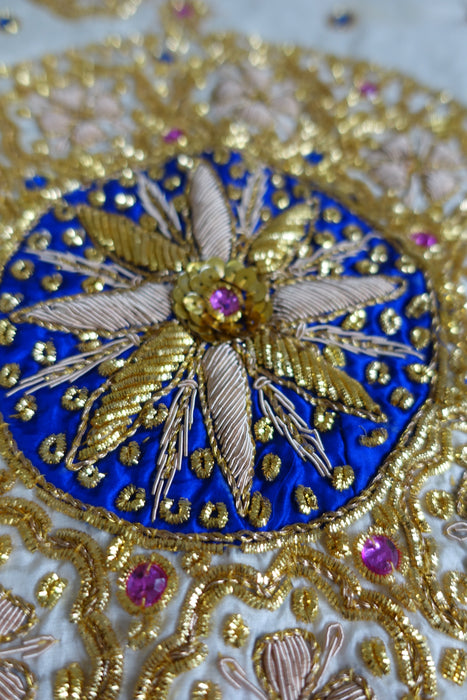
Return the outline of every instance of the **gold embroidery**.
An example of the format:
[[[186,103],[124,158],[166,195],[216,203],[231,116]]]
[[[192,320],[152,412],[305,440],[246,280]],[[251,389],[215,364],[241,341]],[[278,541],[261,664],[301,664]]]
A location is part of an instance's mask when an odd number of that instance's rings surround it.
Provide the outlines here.
[[[86,403],[88,396],[88,390],[85,388],[80,388],[74,385],[67,388],[62,396],[61,403],[64,408],[71,411],[77,411],[83,409]]]
[[[52,341],[45,341],[47,342],[38,341],[34,346],[32,354],[34,360],[40,364],[47,366],[52,365],[56,361],[57,355],[55,346]]]
[[[426,493],[425,498],[427,510],[433,516],[447,520],[454,514],[455,506],[454,499],[449,492],[440,490],[431,490]]]
[[[49,464],[59,464],[64,459],[66,451],[66,437],[64,433],[60,433],[58,434],[53,434],[44,439],[39,446],[38,451],[39,455],[43,461]]]
[[[200,522],[207,528],[215,528],[220,529],[224,528],[228,521],[228,512],[224,503],[218,502],[215,504],[208,502],[203,507],[200,514]]]
[[[105,476],[105,474],[100,472],[96,466],[84,466],[78,471],[77,478],[80,484],[86,488],[95,488]]]
[[[211,681],[198,681],[193,688],[190,696],[191,700],[222,700],[222,694],[219,686],[215,683]]]
[[[277,478],[280,472],[282,464],[281,458],[277,455],[273,453],[269,453],[264,456],[262,461],[261,468],[264,476],[266,480],[271,481]]]
[[[26,280],[30,278],[33,274],[34,270],[34,263],[30,260],[18,260],[10,266],[10,272],[16,280]]]
[[[340,491],[350,488],[354,481],[355,477],[354,470],[348,465],[343,466],[339,466],[334,468],[332,474],[332,484],[334,488]]]
[[[391,378],[388,365],[386,363],[378,361],[373,361],[367,365],[365,372],[368,382],[372,384],[374,383],[378,383],[382,385],[386,385],[390,382]]]
[[[316,496],[311,488],[300,485],[296,488],[295,493],[295,498],[300,512],[308,516],[313,510],[318,510],[319,506]]]
[[[17,401],[15,405],[15,409],[16,413],[12,416],[26,422],[33,418],[37,410],[37,402],[34,396],[26,394]]]
[[[115,501],[115,504],[118,509],[131,512],[141,510],[144,506],[146,502],[146,496],[145,489],[140,487],[138,488],[132,484],[130,484],[123,488],[120,492]]]
[[[84,673],[81,667],[78,663],[72,663],[67,668],[59,669],[54,680],[54,700],[70,700],[75,697],[81,697],[85,686],[85,678]]]
[[[274,430],[268,417],[263,417],[257,421],[254,425],[254,431],[256,439],[264,443],[266,443],[273,439]]]
[[[248,516],[250,521],[253,526],[258,528],[266,526],[272,513],[272,509],[271,502],[259,492],[255,491],[252,496]]]
[[[208,478],[211,476],[214,465],[214,459],[210,449],[198,449],[191,454],[190,460],[192,468],[198,478]]]
[[[314,589],[310,588],[297,588],[293,590],[291,598],[291,608],[298,621],[303,622],[307,624],[313,622],[317,616],[319,608],[319,603],[318,596]]]
[[[13,548],[11,539],[9,535],[0,535],[0,566],[4,564],[8,560]]]
[[[159,511],[159,515],[165,522],[173,524],[179,524],[185,522],[189,519],[191,511],[191,502],[185,498],[180,498],[178,501],[177,506],[175,511],[172,510],[174,503],[173,499],[165,498],[160,502]]]
[[[42,577],[36,587],[36,596],[40,605],[44,607],[51,608],[56,605],[63,593],[67,585],[67,581],[59,576],[55,573],[50,573]]]
[[[398,407],[404,410],[409,410],[412,406],[414,402],[414,398],[412,394],[409,390],[404,387],[399,387],[393,390],[391,395],[390,400],[393,405]]]
[[[119,457],[120,461],[126,466],[130,467],[138,464],[141,457],[141,450],[139,445],[136,441],[132,441],[127,445],[123,446],[120,450]]]
[[[444,678],[445,678],[460,686],[463,685],[467,676],[467,654],[463,649],[447,648],[444,653],[441,663],[441,672]]]
[[[16,385],[20,377],[20,366],[16,363],[9,363],[4,365],[0,370],[0,385],[6,388],[10,388]]]
[[[384,428],[378,428],[368,432],[367,434],[359,437],[359,442],[363,445],[369,447],[373,447],[381,445],[388,439],[388,431]]]
[[[362,643],[361,649],[362,657],[366,665],[367,665],[374,675],[381,676],[388,674],[391,668],[390,660],[387,654],[384,642],[379,638],[371,638]]]
[[[227,618],[223,627],[223,636],[225,643],[237,648],[242,647],[246,642],[250,634],[249,628],[240,614],[234,614]]]
[[[2,319],[0,322],[0,345],[11,345],[15,339],[16,331],[16,327],[10,323],[7,319]]]

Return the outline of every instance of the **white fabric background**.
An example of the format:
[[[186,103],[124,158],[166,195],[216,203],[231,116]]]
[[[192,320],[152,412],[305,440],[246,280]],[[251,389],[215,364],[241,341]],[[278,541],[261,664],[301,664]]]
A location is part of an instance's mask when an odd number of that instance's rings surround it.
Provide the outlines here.
[[[356,13],[356,24],[345,29],[330,28],[326,17],[337,5],[329,0],[211,0],[212,15],[206,25],[211,29],[232,29],[247,33],[261,34],[266,40],[299,43],[326,51],[374,61],[388,68],[398,69],[433,87],[444,89],[467,104],[467,3],[460,0],[352,0],[344,7]],[[78,22],[62,20],[26,0],[12,0],[9,8],[22,24],[17,36],[0,33],[0,61],[10,64],[100,40],[110,33],[130,34],[136,31],[159,31],[157,1],[145,0],[133,18],[125,20],[87,18]],[[51,683],[55,671],[72,661],[87,662],[84,649],[67,617],[78,588],[72,565],[45,560],[36,555],[22,553],[20,539],[12,529],[2,527],[0,533],[10,532],[17,552],[0,572],[0,582],[34,603],[33,589],[40,576],[53,570],[68,579],[70,583],[60,604],[50,612],[37,608],[41,623],[40,632],[52,634],[61,641],[31,665],[40,680],[39,700],[52,698]],[[226,615],[235,612],[243,612],[254,633],[250,643],[233,654],[247,671],[251,680],[255,680],[250,660],[254,636],[297,624],[287,604],[276,615],[252,610],[227,598],[218,609],[213,633],[208,642],[211,652],[209,660],[187,678],[182,677],[174,685],[172,697],[181,700],[188,698],[194,678],[215,680],[222,684],[224,699],[247,700],[249,696],[226,685],[215,668],[216,654],[230,655],[233,651],[225,646],[220,634],[221,624]],[[373,679],[355,656],[358,642],[371,635],[381,636],[381,630],[372,625],[345,625],[346,640],[343,650],[330,668],[330,673],[357,664],[382,700],[402,697],[404,689],[394,671],[384,680]],[[466,557],[460,545],[448,545],[440,524],[435,524],[435,534],[441,545],[441,569],[455,561],[460,569]],[[131,651],[127,657],[125,683],[121,698],[131,698],[134,678],[145,654],[133,659]],[[463,646],[458,642],[435,633],[420,616],[419,627],[430,640],[431,646],[439,651],[445,646]],[[266,567],[271,555],[249,557],[228,551],[222,558],[223,563],[240,560],[262,569]],[[323,601],[319,617],[313,629],[320,642],[324,641],[324,626],[338,618]],[[467,690],[443,682],[440,686],[440,698],[467,698]],[[177,612],[184,590],[182,583],[178,599],[165,613],[164,637],[172,628],[171,611]],[[123,631],[128,622],[128,617],[116,604],[111,612],[116,627]],[[64,516],[53,515],[57,526],[75,527],[76,523]],[[110,537],[80,524],[104,545]],[[440,476],[429,488],[441,487],[450,476]],[[17,488],[17,495],[28,495],[25,488]],[[167,555],[175,564],[177,555]]]

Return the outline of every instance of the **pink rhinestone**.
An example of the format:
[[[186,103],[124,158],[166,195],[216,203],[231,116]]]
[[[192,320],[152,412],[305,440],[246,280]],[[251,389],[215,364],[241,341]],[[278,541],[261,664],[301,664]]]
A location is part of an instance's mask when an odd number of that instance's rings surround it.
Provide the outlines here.
[[[210,304],[214,310],[222,312],[225,316],[229,316],[240,310],[240,303],[236,294],[231,290],[227,288],[218,288],[210,297]]]
[[[194,8],[193,7],[190,3],[185,3],[179,8],[174,10],[175,13],[178,17],[183,18],[189,17],[193,16],[194,12]]]
[[[135,567],[131,572],[127,579],[126,586],[126,592],[131,601],[136,605],[142,607],[149,607],[155,604],[162,596],[167,586],[168,577],[165,571],[159,566],[153,563],[143,562]]]
[[[400,562],[400,552],[392,541],[388,538],[382,535],[373,535],[365,541],[361,554],[363,562],[368,569],[372,572],[379,575],[384,576],[392,573],[394,569],[398,569]]]
[[[432,233],[424,231],[419,231],[411,234],[411,238],[417,245],[428,248],[433,246],[437,244],[437,239]]]
[[[164,136],[164,141],[167,143],[174,143],[185,133],[180,129],[175,128],[171,130]]]
[[[372,97],[376,95],[379,91],[379,90],[378,86],[374,83],[370,82],[364,82],[360,87],[360,92],[363,96],[368,97]]]

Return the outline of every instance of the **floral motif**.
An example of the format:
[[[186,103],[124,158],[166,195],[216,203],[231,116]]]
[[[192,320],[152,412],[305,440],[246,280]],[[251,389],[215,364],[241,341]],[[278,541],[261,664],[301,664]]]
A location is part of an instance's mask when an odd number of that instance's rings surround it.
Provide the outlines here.
[[[224,68],[221,72],[217,85],[213,93],[212,99],[214,116],[219,119],[224,117],[239,120],[256,129],[275,129],[282,140],[288,138],[294,130],[298,119],[300,108],[294,94],[295,90],[291,80],[276,82],[270,70],[258,68],[246,64],[241,66]]]
[[[100,267],[114,289],[97,294],[82,294],[41,303],[12,313],[13,322],[28,322],[71,333],[97,333],[110,341],[83,355],[67,359],[18,383],[13,392],[26,387],[31,391],[72,378],[137,346],[87,400],[78,431],[64,462],[71,471],[88,470],[148,422],[159,401],[173,389],[178,388],[164,424],[152,488],[154,499],[153,516],[183,523],[189,513],[180,501],[178,514],[168,511],[170,487],[188,450],[188,440],[198,395],[212,451],[231,492],[239,515],[249,515],[256,454],[252,423],[252,391],[266,419],[319,474],[333,482],[333,469],[318,433],[302,420],[279,386],[288,386],[312,404],[384,423],[386,416],[360,383],[326,359],[316,343],[334,344],[341,333],[344,348],[350,333],[329,325],[308,326],[399,295],[403,287],[401,279],[377,274],[367,277],[338,275],[322,277],[318,274],[324,253],[307,257],[314,213],[311,201],[299,202],[261,226],[258,213],[264,193],[263,170],[249,175],[238,214],[240,233],[236,229],[232,210],[208,161],[199,161],[190,176],[187,200],[190,215],[183,226],[179,215],[157,184],[140,174],[138,195],[153,222],[144,227],[128,218],[85,206],[79,209],[79,220],[96,245],[120,264]],[[414,354],[407,346],[354,332],[350,349],[366,354]],[[335,246],[325,255],[328,261],[356,254],[366,241]],[[35,251],[42,260],[65,263],[58,250]],[[68,268],[81,271],[85,263],[67,255]],[[257,500],[255,504],[269,512],[269,502]]]

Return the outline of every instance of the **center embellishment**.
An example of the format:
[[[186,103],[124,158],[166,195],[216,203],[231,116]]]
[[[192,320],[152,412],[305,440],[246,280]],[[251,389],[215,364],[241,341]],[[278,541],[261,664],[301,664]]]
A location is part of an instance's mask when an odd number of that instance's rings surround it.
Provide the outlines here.
[[[78,190],[66,196],[60,206],[44,215],[8,263],[1,286],[0,386],[10,433],[29,462],[40,470],[46,488],[97,523],[114,528],[115,518],[174,536],[194,533],[210,541],[235,541],[238,530],[242,537],[311,524],[335,511],[343,515],[369,498],[375,479],[428,395],[433,374],[431,298],[424,277],[412,260],[339,203],[295,180],[262,168],[249,172],[237,154],[231,154],[230,164],[218,164],[208,155],[188,168],[177,161],[168,162],[160,181],[136,172],[130,185],[111,180],[100,189]],[[227,198],[232,179],[228,168],[235,172],[235,199]],[[155,569],[142,572],[151,586]]]

